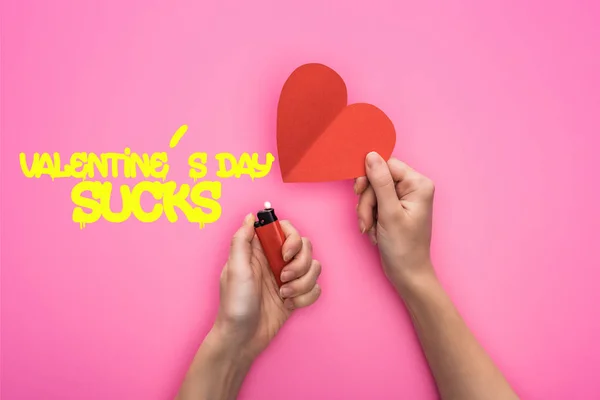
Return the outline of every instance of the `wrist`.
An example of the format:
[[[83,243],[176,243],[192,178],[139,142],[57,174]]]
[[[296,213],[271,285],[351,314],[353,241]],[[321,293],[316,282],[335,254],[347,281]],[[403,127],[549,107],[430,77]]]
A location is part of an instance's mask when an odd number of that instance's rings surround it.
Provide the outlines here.
[[[178,400],[199,399],[220,399],[224,400],[235,399],[244,379],[252,364],[252,360],[240,355],[237,346],[231,345],[214,326],[207,335],[199,348],[183,383],[177,398]]]
[[[423,296],[435,289],[433,288],[439,283],[432,264],[429,260],[416,267],[408,269],[409,272],[400,274],[392,282],[399,295],[406,301]]]
[[[206,346],[208,352],[214,357],[219,359],[225,364],[234,364],[249,368],[255,359],[250,356],[243,343],[241,343],[232,336],[230,332],[222,327],[217,322],[211,329],[207,335],[202,346]]]

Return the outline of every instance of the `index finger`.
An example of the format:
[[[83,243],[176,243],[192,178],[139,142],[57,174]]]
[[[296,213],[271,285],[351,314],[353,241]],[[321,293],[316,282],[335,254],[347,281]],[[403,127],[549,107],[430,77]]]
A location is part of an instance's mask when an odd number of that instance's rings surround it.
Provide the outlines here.
[[[354,191],[356,195],[360,195],[366,190],[369,185],[368,180],[366,176],[356,177],[355,180],[354,187]]]
[[[299,233],[296,229],[290,222],[286,220],[280,221],[280,225],[285,236],[285,240],[282,247],[282,252],[283,258],[285,262],[289,261],[301,250],[302,246],[302,241],[301,237]]]

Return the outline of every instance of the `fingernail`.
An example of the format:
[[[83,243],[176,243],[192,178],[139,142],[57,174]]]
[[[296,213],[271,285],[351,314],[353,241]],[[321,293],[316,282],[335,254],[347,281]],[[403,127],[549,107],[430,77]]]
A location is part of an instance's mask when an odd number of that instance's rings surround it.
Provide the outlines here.
[[[290,281],[293,277],[293,272],[288,270],[284,270],[281,274],[281,280],[282,282],[286,282]]]
[[[246,215],[244,219],[244,224],[247,224],[254,219],[254,217],[252,213],[250,213]]]
[[[360,228],[361,234],[364,234],[366,230],[366,229],[365,225],[363,221],[360,221],[359,226],[360,224]]]
[[[283,258],[285,262],[289,261],[292,258],[293,254],[291,250],[289,250],[285,252]]]
[[[292,299],[286,299],[284,302],[284,306],[288,309],[290,310],[294,310],[294,304]]]
[[[357,192],[357,182],[355,181],[353,186],[353,190],[355,194],[359,194]]]
[[[288,287],[284,286],[280,288],[280,294],[282,298],[286,298],[290,296],[292,293],[292,289]]]
[[[367,156],[367,165],[372,168],[378,165],[382,162],[382,160],[378,153],[374,152],[370,152]]]

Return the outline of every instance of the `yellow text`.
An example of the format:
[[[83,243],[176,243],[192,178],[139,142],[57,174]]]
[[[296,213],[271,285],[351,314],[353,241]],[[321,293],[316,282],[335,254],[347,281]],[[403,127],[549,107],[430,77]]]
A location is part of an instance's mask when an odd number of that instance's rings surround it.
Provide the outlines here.
[[[221,178],[228,178],[232,177],[239,178],[243,175],[249,175],[252,179],[265,177],[269,173],[275,157],[271,153],[267,153],[264,164],[259,162],[257,153],[249,154],[244,152],[238,160],[234,155],[228,153],[218,153],[215,157],[219,164],[219,168],[215,175]]]
[[[203,181],[191,186],[185,183],[179,186],[174,182],[142,181],[131,187],[127,185],[121,185],[116,193],[111,182],[83,181],[74,186],[71,193],[71,198],[75,206],[72,215],[73,221],[80,224],[81,228],[102,218],[111,223],[121,223],[133,217],[142,222],[147,223],[156,222],[163,214],[171,224],[179,220],[178,211],[182,213],[189,222],[196,223],[202,228],[207,224],[214,223],[220,218],[222,210],[218,200],[221,196],[221,183],[217,181]],[[122,205],[121,210],[113,210],[111,206],[111,197],[121,195]],[[141,204],[143,195],[150,195],[153,203],[152,208],[144,209]]]
[[[39,178],[45,175],[53,179],[58,178],[75,178],[84,180],[98,176],[105,178],[109,177],[116,178],[120,176],[127,178],[136,178],[139,174],[145,178],[166,179],[169,169],[167,152],[155,152],[150,155],[146,153],[140,154],[132,152],[128,147],[121,153],[103,153],[99,154],[83,152],[72,153],[65,164],[59,153],[34,153],[29,163],[25,154],[20,152],[19,162],[23,173],[27,178]]]

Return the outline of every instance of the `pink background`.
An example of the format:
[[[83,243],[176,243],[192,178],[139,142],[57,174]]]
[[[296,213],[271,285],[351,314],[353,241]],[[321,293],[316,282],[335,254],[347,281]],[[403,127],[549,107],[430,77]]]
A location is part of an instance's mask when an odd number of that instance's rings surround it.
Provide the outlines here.
[[[136,152],[166,151],[171,134],[183,123],[191,127],[176,149],[169,152],[174,180],[187,183],[186,156],[195,151],[276,153],[275,116],[278,92],[291,70],[305,62],[322,62],[337,70],[348,84],[350,100],[376,103],[394,120],[399,135],[394,154],[434,179],[437,184],[433,252],[440,277],[467,321],[524,399],[599,399],[600,313],[599,187],[600,101],[600,3],[592,1],[483,2],[479,1],[248,1],[244,2],[150,1],[57,1],[11,0],[2,3],[2,298],[2,399],[166,399],[173,398],[187,365],[216,314],[219,274],[233,233],[246,213],[258,210],[267,198],[314,243],[315,255],[323,264],[322,297],[314,307],[298,312],[254,366],[243,387],[242,399],[432,399],[437,394],[406,313],[380,272],[376,252],[358,231],[351,182],[282,185],[277,164],[269,176],[252,182],[248,177],[223,181],[223,218],[202,230],[188,222],[143,224],[132,220],[122,224],[95,223],[82,230],[71,221],[73,180],[26,179],[19,169],[18,154],[35,152],[118,151],[129,145]]]

